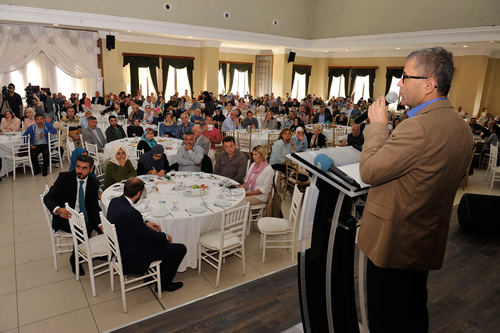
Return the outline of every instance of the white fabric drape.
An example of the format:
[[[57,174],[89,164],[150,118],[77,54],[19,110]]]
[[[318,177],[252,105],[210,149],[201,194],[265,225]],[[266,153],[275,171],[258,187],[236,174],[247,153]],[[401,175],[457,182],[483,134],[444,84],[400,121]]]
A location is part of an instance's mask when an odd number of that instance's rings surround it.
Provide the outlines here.
[[[76,78],[96,78],[100,77],[100,71],[97,66],[97,41],[98,37],[96,33],[92,32],[47,28],[36,26],[0,24],[0,73],[8,73],[23,68],[42,51],[46,54],[49,59],[58,67],[67,74]]]

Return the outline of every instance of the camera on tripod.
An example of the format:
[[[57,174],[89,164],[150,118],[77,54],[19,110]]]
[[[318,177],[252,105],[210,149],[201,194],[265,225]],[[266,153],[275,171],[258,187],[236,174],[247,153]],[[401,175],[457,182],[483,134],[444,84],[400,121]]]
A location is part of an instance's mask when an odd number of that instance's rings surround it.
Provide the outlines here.
[[[33,87],[32,88],[31,83],[29,83],[29,85],[25,88],[27,103],[28,106],[34,106],[34,99],[33,101],[34,91],[35,91]]]

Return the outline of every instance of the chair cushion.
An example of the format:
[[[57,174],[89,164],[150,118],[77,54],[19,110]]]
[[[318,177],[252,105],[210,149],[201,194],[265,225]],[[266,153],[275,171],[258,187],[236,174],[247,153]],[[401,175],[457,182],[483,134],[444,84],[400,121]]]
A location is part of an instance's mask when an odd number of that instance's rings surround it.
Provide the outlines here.
[[[284,232],[290,229],[291,228],[290,223],[288,219],[284,219],[269,217],[265,217],[258,220],[258,227],[259,231],[266,233],[279,232]]]
[[[221,230],[212,230],[201,235],[199,241],[201,245],[207,248],[214,249],[218,249],[220,245],[221,234]],[[224,240],[224,245],[223,243],[224,248],[229,247],[231,247],[240,243],[240,241],[239,237],[235,236],[234,236]]]
[[[107,240],[104,234],[101,234],[96,236],[89,239],[89,246],[91,250],[92,254],[92,257],[98,257],[108,255],[108,249]],[[86,251],[86,247],[83,243],[78,246],[79,250],[86,255],[87,255]]]

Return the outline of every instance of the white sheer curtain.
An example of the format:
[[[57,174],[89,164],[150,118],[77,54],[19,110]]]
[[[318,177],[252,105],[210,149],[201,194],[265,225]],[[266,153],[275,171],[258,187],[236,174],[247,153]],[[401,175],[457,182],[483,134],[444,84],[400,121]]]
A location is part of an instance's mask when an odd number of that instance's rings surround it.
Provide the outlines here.
[[[97,34],[93,32],[79,31],[48,28],[36,26],[0,24],[0,73],[8,73],[23,68],[41,52],[42,50],[52,62],[70,76],[77,78],[96,78],[100,77],[100,72],[97,66],[97,48],[96,42],[98,38]]]

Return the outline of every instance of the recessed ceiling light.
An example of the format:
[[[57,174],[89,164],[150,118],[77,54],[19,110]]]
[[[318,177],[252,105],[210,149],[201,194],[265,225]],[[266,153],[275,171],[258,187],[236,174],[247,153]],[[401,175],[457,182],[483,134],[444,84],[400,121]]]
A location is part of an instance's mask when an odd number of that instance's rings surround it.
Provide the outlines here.
[[[131,32],[131,30],[127,30],[127,32]]]
[[[280,48],[282,48],[284,47],[280,45]]]
[[[191,39],[192,39],[192,36],[189,36],[186,38]]]
[[[400,50],[399,46],[398,48],[397,46],[396,50]]]
[[[494,43],[494,41],[489,41],[490,43]]]
[[[9,30],[12,28],[9,26],[7,27],[5,28]]]
[[[466,45],[461,46],[464,48],[465,48],[469,47]]]
[[[351,51],[349,50],[351,49],[346,49],[347,52]]]
[[[55,24],[54,22],[53,26],[59,26],[59,24]]]

